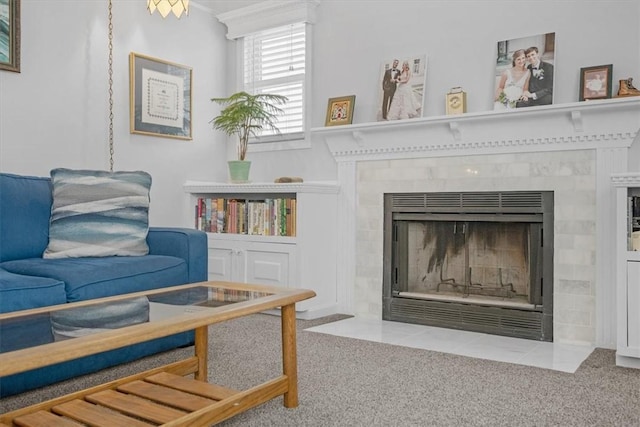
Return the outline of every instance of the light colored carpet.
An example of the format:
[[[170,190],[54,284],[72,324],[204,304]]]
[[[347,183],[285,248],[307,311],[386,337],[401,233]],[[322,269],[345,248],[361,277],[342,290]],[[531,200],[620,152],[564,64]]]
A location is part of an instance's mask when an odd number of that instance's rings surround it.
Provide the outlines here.
[[[298,361],[300,407],[285,409],[281,397],[220,424],[224,426],[578,426],[640,426],[640,370],[615,367],[615,354],[612,350],[596,349],[574,374],[334,336],[303,331],[308,327],[346,317],[336,316],[313,321],[298,321]],[[281,374],[279,317],[260,314],[231,321],[210,327],[210,381],[233,388],[244,389]],[[171,361],[179,354],[189,354],[191,348],[173,351],[0,401],[0,410],[5,411],[54,397]]]

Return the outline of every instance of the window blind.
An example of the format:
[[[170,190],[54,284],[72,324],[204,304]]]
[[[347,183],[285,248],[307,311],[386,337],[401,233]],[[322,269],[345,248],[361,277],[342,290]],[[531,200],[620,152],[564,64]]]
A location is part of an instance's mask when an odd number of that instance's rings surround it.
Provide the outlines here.
[[[304,129],[304,103],[306,44],[305,23],[300,23],[276,28],[245,36],[243,40],[244,59],[243,63],[244,85],[244,90],[253,94],[266,93],[283,95],[288,98],[287,104],[281,106],[285,113],[279,116],[277,124],[281,134],[289,134],[302,133]],[[271,130],[264,130],[259,137],[268,137],[278,134]]]

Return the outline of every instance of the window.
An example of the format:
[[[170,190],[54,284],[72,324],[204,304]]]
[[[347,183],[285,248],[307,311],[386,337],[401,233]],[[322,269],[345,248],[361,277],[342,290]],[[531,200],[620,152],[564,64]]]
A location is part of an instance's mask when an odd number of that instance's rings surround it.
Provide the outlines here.
[[[288,102],[281,107],[285,112],[278,119],[279,134],[271,130],[266,130],[250,143],[254,145],[261,143],[304,138],[305,124],[305,102],[306,46],[307,40],[305,23],[297,23],[263,31],[244,36],[242,46],[243,55],[242,86],[244,91],[254,94],[263,93],[269,93],[282,95],[288,97]]]

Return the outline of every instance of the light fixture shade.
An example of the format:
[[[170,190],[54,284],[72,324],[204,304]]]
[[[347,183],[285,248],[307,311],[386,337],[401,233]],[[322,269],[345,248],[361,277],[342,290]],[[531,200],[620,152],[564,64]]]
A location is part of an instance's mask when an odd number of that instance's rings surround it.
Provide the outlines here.
[[[157,9],[164,19],[172,11],[176,17],[180,18],[183,12],[188,16],[189,8],[189,0],[147,0],[147,6],[150,13],[153,14]]]

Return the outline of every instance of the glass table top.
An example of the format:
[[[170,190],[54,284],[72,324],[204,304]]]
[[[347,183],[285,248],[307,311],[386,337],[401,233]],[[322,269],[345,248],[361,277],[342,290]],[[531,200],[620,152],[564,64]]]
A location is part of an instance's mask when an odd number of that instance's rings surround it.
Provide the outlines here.
[[[0,354],[54,342],[61,341],[134,325],[155,322],[186,314],[207,311],[212,312],[229,305],[275,295],[277,292],[233,288],[212,285],[186,286],[157,290],[75,303],[49,307],[37,310],[27,310],[0,314]]]

